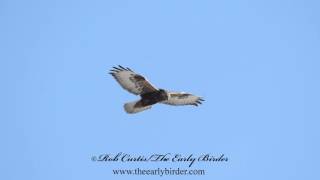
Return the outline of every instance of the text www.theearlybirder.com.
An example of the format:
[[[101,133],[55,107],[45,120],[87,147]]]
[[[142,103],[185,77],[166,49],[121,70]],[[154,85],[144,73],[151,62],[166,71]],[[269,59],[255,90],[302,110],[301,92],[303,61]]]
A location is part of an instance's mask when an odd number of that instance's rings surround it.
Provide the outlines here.
[[[173,176],[175,175],[180,176],[180,175],[182,176],[187,175],[185,176],[192,175],[205,175],[205,170],[201,169],[185,169],[175,168],[177,169],[170,168],[166,168],[148,169],[144,169],[137,168],[133,169],[113,169],[112,172],[115,175],[133,175],[158,176],[162,177],[163,176]]]

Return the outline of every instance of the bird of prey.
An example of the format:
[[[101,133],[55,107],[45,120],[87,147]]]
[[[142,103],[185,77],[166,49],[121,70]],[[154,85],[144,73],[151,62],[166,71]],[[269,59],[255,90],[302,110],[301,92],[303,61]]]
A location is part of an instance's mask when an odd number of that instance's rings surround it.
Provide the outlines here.
[[[123,88],[131,93],[138,95],[142,98],[136,101],[124,104],[124,108],[127,113],[131,114],[140,112],[151,108],[154,104],[158,103],[162,103],[170,105],[192,105],[197,106],[205,100],[200,97],[188,93],[182,92],[172,92],[157,88],[153,85],[143,76],[136,73],[132,70],[130,68],[126,68],[119,65],[118,67],[114,67],[110,71],[110,73]]]

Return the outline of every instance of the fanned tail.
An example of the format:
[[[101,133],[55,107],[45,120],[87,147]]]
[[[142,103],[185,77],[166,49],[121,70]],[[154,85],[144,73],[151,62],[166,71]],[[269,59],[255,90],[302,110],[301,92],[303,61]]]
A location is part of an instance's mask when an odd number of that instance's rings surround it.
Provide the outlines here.
[[[138,101],[135,101],[124,104],[124,108],[127,113],[131,114],[140,112],[151,108],[153,106],[142,106],[142,107],[136,104],[141,100],[136,100]]]

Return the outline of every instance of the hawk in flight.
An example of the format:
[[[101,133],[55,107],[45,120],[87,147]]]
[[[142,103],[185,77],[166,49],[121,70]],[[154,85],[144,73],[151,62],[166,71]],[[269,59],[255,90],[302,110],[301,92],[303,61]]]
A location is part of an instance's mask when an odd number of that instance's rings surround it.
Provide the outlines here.
[[[124,106],[125,111],[131,114],[140,112],[151,108],[154,104],[158,103],[162,103],[170,105],[192,105],[197,106],[202,103],[203,99],[202,98],[188,93],[182,92],[172,92],[157,88],[150,83],[145,77],[136,73],[132,70],[130,68],[126,68],[119,65],[118,67],[114,67],[110,71],[110,73],[123,88],[132,93],[136,95],[140,95],[141,99],[133,102],[126,103]]]

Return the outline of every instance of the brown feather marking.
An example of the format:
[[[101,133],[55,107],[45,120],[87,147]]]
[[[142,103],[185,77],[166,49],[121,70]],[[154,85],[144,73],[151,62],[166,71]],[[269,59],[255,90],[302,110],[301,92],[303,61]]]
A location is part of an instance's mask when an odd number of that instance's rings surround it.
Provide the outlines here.
[[[144,94],[144,93],[156,91],[158,89],[156,89],[142,76],[137,74],[137,75],[134,76],[134,80],[135,79],[137,84],[135,85],[138,87],[142,87],[142,93],[140,94]]]
[[[137,74],[137,75],[134,76],[134,79],[137,81],[142,81],[146,79],[142,76]]]
[[[190,97],[189,96],[189,94],[180,94],[178,97],[178,99],[182,99]]]
[[[142,101],[141,100],[137,102],[134,106],[136,108],[140,108],[145,106],[142,105]]]

